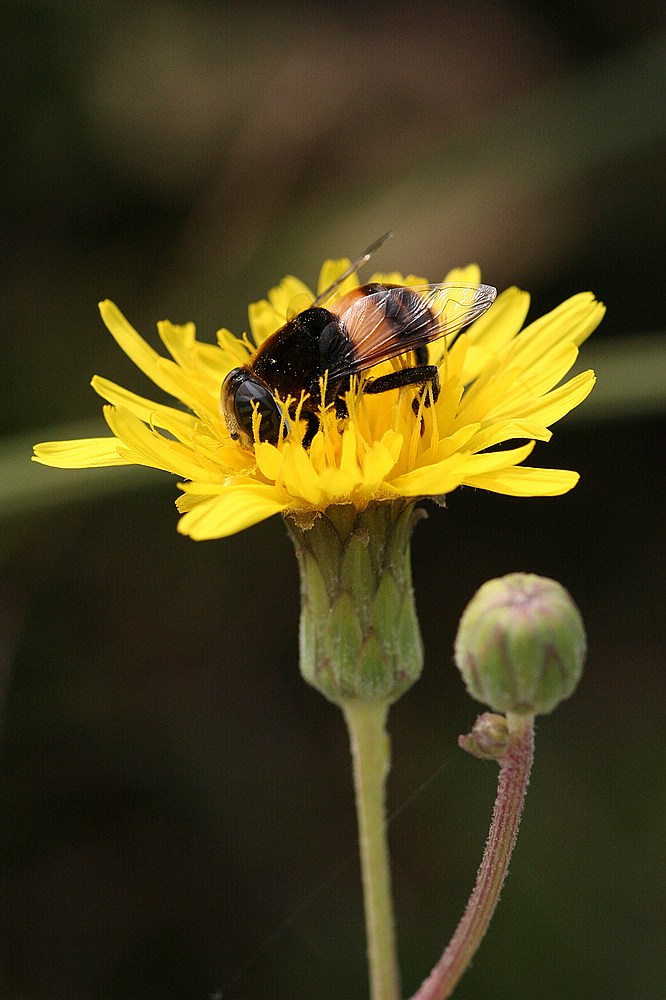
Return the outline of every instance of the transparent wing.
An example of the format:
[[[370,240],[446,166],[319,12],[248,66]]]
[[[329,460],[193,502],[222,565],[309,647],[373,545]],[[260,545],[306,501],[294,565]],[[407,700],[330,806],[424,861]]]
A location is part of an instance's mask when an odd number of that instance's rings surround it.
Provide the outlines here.
[[[393,358],[427,344],[439,338],[456,333],[482,315],[496,298],[497,290],[492,286],[484,284],[445,283],[437,285],[406,287],[386,287],[367,293],[364,286],[328,307],[341,318],[348,339],[329,368],[329,375],[334,378],[363,371],[385,360]]]

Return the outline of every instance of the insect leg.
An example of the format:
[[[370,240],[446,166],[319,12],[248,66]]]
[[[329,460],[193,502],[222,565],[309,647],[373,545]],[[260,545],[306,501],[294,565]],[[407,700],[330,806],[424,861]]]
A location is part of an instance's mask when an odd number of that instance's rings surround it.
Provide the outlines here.
[[[349,413],[346,401],[344,397],[340,396],[336,398],[334,403],[336,416],[339,419],[343,419],[348,417]]]
[[[311,444],[313,439],[319,428],[320,424],[319,420],[316,414],[310,411],[304,411],[301,416],[307,421],[307,427],[302,440],[302,444],[303,448],[308,449]]]
[[[439,370],[437,366],[424,364],[413,367],[401,369],[364,382],[363,391],[370,394],[375,394],[410,385],[425,386],[430,386],[432,393],[432,401],[436,403],[440,390]],[[415,399],[412,405],[414,412],[418,414],[419,400]],[[429,397],[426,396],[425,405],[429,405]]]

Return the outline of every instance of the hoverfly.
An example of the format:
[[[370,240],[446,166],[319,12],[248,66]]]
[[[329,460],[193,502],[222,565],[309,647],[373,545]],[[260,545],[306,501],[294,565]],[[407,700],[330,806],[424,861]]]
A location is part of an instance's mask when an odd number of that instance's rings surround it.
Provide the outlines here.
[[[427,345],[437,339],[456,333],[482,315],[496,298],[496,288],[485,284],[449,283],[413,287],[367,283],[329,302],[334,291],[370,257],[392,233],[388,233],[375,242],[308,307],[267,338],[244,366],[233,369],[226,377],[221,388],[221,409],[232,439],[253,443],[253,415],[256,411],[260,418],[259,440],[275,444],[289,433],[293,412],[284,412],[282,400],[300,401],[300,417],[308,422],[302,443],[307,449],[318,429],[320,408],[332,404],[339,419],[348,416],[344,394],[349,390],[352,378],[383,362],[411,352],[415,363],[375,377],[364,377],[360,390],[371,395],[406,386],[417,386],[422,392],[413,400],[414,413],[418,413],[422,393],[424,405],[437,400],[440,390],[438,365],[428,363]]]

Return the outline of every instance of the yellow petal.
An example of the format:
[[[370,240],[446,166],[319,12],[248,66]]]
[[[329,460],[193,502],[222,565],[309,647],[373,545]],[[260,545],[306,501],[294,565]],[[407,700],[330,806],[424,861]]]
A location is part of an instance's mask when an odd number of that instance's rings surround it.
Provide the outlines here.
[[[268,296],[271,305],[279,321],[278,328],[313,302],[315,298],[310,289],[299,279],[292,275],[287,275],[280,283],[269,291]]]
[[[32,460],[44,465],[59,468],[91,468],[134,464],[132,460],[126,459],[119,454],[118,447],[121,443],[116,438],[102,437],[64,441],[58,441],[46,442],[35,445]]]
[[[168,363],[175,369],[175,365],[168,362],[149,346],[131,325],[116,306],[108,299],[99,304],[100,313],[108,329],[121,348],[134,363],[157,385],[171,395],[178,396],[178,391],[169,377]]]
[[[456,423],[472,421],[481,422],[494,415],[495,408],[499,409],[512,392],[516,391],[515,387],[520,378],[520,369],[512,368],[502,370],[498,368],[489,370],[469,386],[460,403],[456,417]],[[501,408],[506,410],[505,406]]]
[[[216,465],[199,460],[192,449],[177,441],[165,438],[156,431],[150,428],[127,410],[106,406],[104,410],[104,415],[111,430],[124,446],[131,451],[137,464],[142,464],[172,472],[181,477],[219,482],[223,472]]]
[[[530,302],[529,294],[515,287],[511,287],[500,294],[490,308],[466,330],[465,337],[468,342],[464,365],[463,381],[468,382],[477,377],[480,373],[504,347],[514,339],[520,330],[527,314]]]
[[[260,442],[255,445],[254,450],[258,467],[262,474],[269,480],[274,482],[279,478],[283,463],[282,455],[277,447],[267,442]]]
[[[403,276],[401,272],[395,271],[390,272],[374,272],[367,280],[368,283],[375,283],[413,287],[425,286],[429,284],[427,278],[411,274]]]
[[[137,366],[158,386],[173,396],[179,399],[209,424],[214,424],[217,414],[217,396],[218,386],[215,378],[209,371],[207,379],[201,371],[194,375],[183,370],[180,366],[158,354],[143,340],[114,305],[107,301],[100,304],[100,310],[104,320],[115,339]]]
[[[461,427],[453,433],[443,438],[438,442],[437,449],[437,457],[430,460],[434,462],[443,460],[449,457],[456,452],[470,452],[481,450],[481,446],[477,447],[472,445],[472,441],[475,441],[481,425],[470,423]]]
[[[468,470],[465,475],[465,481],[468,482],[468,475],[477,475],[490,473],[519,464],[532,452],[535,442],[531,441],[518,448],[486,452],[481,454],[468,455],[466,466]]]
[[[511,391],[507,394],[504,407],[499,407],[498,412],[508,412],[520,405],[526,400],[542,396],[556,386],[569,371],[577,359],[579,349],[572,343],[558,344],[542,358],[538,365],[534,365],[522,370],[520,376],[516,378]],[[511,363],[515,363],[512,356]]]
[[[141,420],[159,427],[165,428],[167,421],[171,427],[178,425],[179,429],[178,438],[184,438],[191,437],[196,420],[194,416],[177,409],[160,404],[140,396],[100,376],[94,376],[91,383],[94,390],[106,401],[117,407],[123,407],[131,412]]]
[[[351,261],[345,258],[339,259],[329,259],[325,261],[321,268],[317,284],[317,295],[320,295],[329,288],[350,265]],[[356,274],[352,274],[346,278],[336,291],[334,297],[337,298],[358,287],[359,281]]]
[[[579,474],[568,470],[546,469],[518,466],[496,473],[465,477],[465,484],[493,492],[519,497],[542,496],[559,496],[571,490],[579,480]]]
[[[380,442],[376,442],[364,458],[364,483],[368,486],[375,487],[387,478],[399,459],[403,440],[402,435],[392,430],[387,430]]]
[[[512,357],[525,370],[536,364],[541,365],[548,362],[550,352],[563,343],[572,343],[578,346],[594,330],[604,315],[605,307],[596,301],[591,293],[579,293],[564,302],[549,313],[535,321],[523,330],[516,342],[516,347]]]
[[[453,268],[445,275],[444,282],[472,283],[477,285],[481,280],[481,268],[476,264],[470,264],[465,266]]]
[[[217,342],[222,353],[227,362],[227,372],[233,368],[246,364],[253,351],[252,346],[247,339],[245,333],[242,338],[238,337],[226,328],[221,328],[216,332]]]
[[[175,325],[168,321],[162,321],[157,324],[160,337],[173,359],[183,370],[196,373],[198,378],[205,379],[210,383],[220,385],[230,368],[229,359],[218,345],[199,342],[196,338],[194,324]]]
[[[312,466],[307,453],[300,444],[287,441],[283,449],[284,460],[282,470],[285,488],[292,497],[302,499],[305,503],[317,508],[321,505],[322,497],[322,491],[318,476]]]
[[[536,400],[530,405],[522,408],[522,413],[526,416],[536,419],[545,426],[549,426],[571,411],[587,397],[595,385],[596,379],[593,371],[589,370],[569,380],[566,384]]]
[[[467,456],[454,455],[444,461],[412,470],[388,483],[397,494],[408,497],[435,496],[450,492],[461,484],[466,464]]]
[[[284,324],[284,319],[280,319],[271,305],[267,300],[262,300],[248,305],[248,313],[249,323],[253,341],[255,345],[259,346],[278,329]]]
[[[286,505],[255,486],[241,486],[229,485],[223,493],[204,499],[193,508],[184,513],[178,524],[179,532],[196,540],[201,540],[225,537],[243,530],[284,510]]]
[[[553,433],[543,424],[530,419],[520,419],[495,422],[477,432],[469,442],[469,450],[473,452],[481,452],[512,440],[530,440],[549,441]]]
[[[170,371],[169,377],[172,388],[172,392],[209,427],[223,434],[226,426],[221,417],[219,408],[220,392],[220,384],[203,379],[199,374],[187,372],[166,359],[160,358],[160,367],[169,365]]]

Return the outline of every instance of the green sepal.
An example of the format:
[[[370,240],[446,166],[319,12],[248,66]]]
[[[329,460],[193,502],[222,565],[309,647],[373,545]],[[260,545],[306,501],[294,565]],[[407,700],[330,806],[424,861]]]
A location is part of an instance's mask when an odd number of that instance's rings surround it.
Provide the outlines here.
[[[395,658],[399,657],[399,632],[396,626],[400,618],[402,607],[402,595],[394,576],[390,571],[386,571],[380,580],[372,604],[370,623],[376,634],[380,636],[385,648],[386,655]]]
[[[333,607],[328,624],[323,633],[323,645],[330,668],[337,681],[339,692],[344,697],[348,697],[355,689],[359,667],[359,659],[364,638],[354,602],[350,594],[345,591],[338,596]]]
[[[376,634],[371,631],[366,638],[358,661],[355,691],[355,697],[365,701],[384,701],[391,698],[395,691],[395,682],[390,659],[386,656],[381,643]]]
[[[359,612],[364,615],[377,585],[376,573],[373,564],[369,547],[367,533],[360,531],[353,531],[343,544],[339,578],[339,588],[355,595],[356,600],[365,607],[359,607]]]

